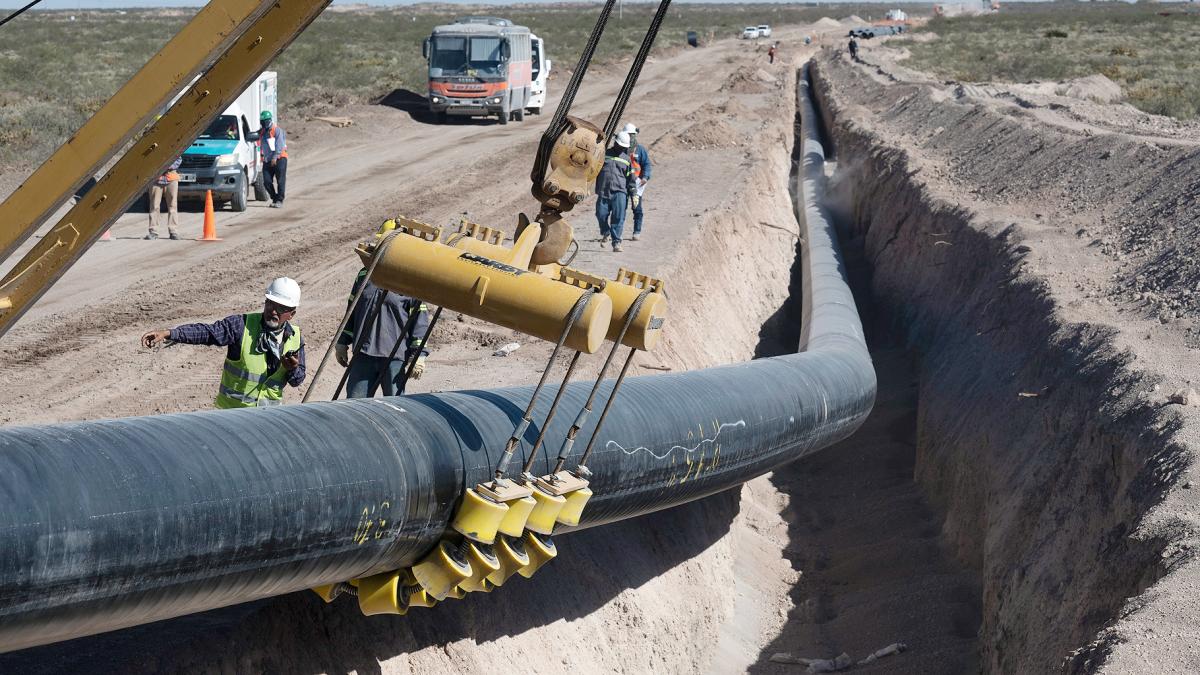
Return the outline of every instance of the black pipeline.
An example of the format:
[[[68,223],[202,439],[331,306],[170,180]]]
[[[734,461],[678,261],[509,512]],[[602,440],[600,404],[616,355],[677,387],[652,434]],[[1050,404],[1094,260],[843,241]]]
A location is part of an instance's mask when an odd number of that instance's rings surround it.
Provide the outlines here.
[[[0,430],[0,652],[20,649],[332,583],[412,565],[439,540],[464,489],[489,478],[533,388],[521,387],[383,399],[327,402],[254,410],[213,411]],[[824,157],[811,125],[811,107],[804,99],[805,326],[802,353],[699,371],[628,379],[610,413],[589,463],[594,494],[580,527],[590,527],[659,510],[724,490],[849,436],[869,414],[875,396],[875,378],[830,221],[815,201]],[[570,384],[560,405],[568,412],[583,406],[590,384]],[[565,436],[574,418],[564,413],[547,428],[550,443]],[[517,451],[523,459],[540,431],[536,423],[527,430]],[[535,463],[535,474],[550,473],[552,458],[545,452]],[[543,420],[555,388],[550,388],[532,419]],[[595,420],[580,431],[589,437]]]

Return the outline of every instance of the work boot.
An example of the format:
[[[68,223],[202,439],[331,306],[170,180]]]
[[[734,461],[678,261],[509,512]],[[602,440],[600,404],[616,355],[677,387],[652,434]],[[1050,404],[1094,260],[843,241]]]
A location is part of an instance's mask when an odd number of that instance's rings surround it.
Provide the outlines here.
[[[618,253],[623,251],[622,247],[618,244],[614,244],[612,248],[613,253]]]
[[[639,236],[637,234],[633,234],[631,238],[631,241],[637,241],[639,240]]]
[[[278,208],[280,207],[280,203],[276,201],[273,201],[269,206],[269,208]]]
[[[608,243],[609,239],[609,236],[605,235],[601,237],[600,242],[602,244]]]
[[[142,238],[145,240],[155,240],[159,238],[158,234],[154,232],[151,232]]]
[[[180,236],[175,232],[171,232],[170,234],[169,232],[169,239],[172,240],[180,240]]]

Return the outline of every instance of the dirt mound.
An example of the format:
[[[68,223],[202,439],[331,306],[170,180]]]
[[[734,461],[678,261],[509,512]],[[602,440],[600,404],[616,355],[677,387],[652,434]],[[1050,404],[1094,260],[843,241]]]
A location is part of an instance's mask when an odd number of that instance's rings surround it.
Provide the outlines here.
[[[841,20],[841,24],[845,26],[860,25],[864,24],[867,22],[860,17],[856,15],[851,15]]]
[[[779,85],[777,77],[771,73],[761,68],[743,67],[736,71],[725,83],[721,88],[721,91],[742,94],[765,93],[777,89]]]
[[[1123,94],[1120,86],[1102,74],[1097,74],[1086,77],[1067,81],[1059,84],[1055,91],[1058,95],[1065,96],[1102,103],[1115,103],[1123,100]]]
[[[823,17],[812,24],[814,28],[825,29],[839,29],[843,27],[842,23],[835,19],[827,17]]]

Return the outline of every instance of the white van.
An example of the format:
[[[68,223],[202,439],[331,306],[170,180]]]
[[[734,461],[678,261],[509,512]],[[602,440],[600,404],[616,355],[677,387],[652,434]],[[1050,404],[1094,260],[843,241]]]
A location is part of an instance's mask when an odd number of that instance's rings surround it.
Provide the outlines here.
[[[544,39],[531,34],[532,60],[532,76],[531,95],[526,104],[527,111],[531,114],[540,114],[545,104],[547,93],[547,82],[551,67],[551,60],[546,57]]]
[[[261,172],[262,164],[258,147],[260,115],[264,110],[270,111],[277,122],[277,72],[267,71],[259,76],[226,110],[216,117],[183,154],[180,169],[179,198],[203,197],[208,190],[212,191],[215,204],[228,202],[234,211],[244,211],[252,193],[255,200],[264,201],[268,199]]]
[[[759,37],[770,37],[772,33],[772,28],[768,25],[765,24],[757,26]]]
[[[744,39],[753,39],[757,38],[761,35],[757,26],[748,26],[745,27],[741,36]]]

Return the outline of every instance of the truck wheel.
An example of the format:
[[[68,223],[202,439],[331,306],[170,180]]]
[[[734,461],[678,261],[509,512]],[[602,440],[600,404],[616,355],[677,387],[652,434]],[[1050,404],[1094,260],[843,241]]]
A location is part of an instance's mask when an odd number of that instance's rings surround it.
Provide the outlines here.
[[[250,192],[250,183],[244,172],[242,178],[234,193],[230,201],[231,209],[236,212],[242,212],[246,210],[248,197]]]
[[[516,122],[523,122],[525,118],[525,109],[521,107],[512,112]]]
[[[540,115],[542,111],[542,107],[532,107],[528,109],[528,112],[533,115]]]
[[[269,198],[269,194],[265,187],[263,174],[260,170],[257,174],[253,184],[254,199],[257,201],[267,201]]]
[[[438,112],[436,115],[437,124],[438,123],[443,125],[448,123],[448,112],[443,110]]]
[[[504,125],[508,124],[511,116],[511,111],[507,109],[502,109],[498,114],[498,119],[500,124]]]

